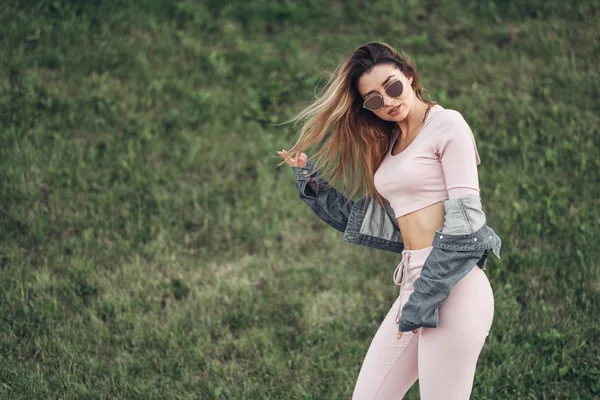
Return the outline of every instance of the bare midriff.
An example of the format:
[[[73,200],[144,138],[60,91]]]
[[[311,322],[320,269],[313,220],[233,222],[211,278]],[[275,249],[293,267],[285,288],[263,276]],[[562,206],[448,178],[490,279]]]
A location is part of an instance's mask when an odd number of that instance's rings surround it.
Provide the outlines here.
[[[428,247],[432,245],[435,234],[437,230],[442,228],[444,223],[445,210],[443,202],[439,202],[432,205],[402,216],[397,218],[398,225],[400,230],[405,249],[410,250],[418,250]]]

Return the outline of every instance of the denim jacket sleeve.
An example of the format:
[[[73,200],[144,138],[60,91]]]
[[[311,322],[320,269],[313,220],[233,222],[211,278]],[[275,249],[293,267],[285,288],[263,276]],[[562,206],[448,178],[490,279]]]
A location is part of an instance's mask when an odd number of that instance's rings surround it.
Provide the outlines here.
[[[331,226],[344,233],[343,241],[347,242],[399,253],[403,251],[403,243],[394,212],[389,206],[383,207],[372,197],[363,196],[357,201],[350,200],[342,193],[337,190],[328,182],[320,177],[319,171],[309,158],[305,167],[292,167],[299,196],[313,211],[319,218]],[[307,182],[312,180],[316,183],[316,193]]]
[[[480,196],[466,196],[445,201],[445,220],[443,228],[436,232],[433,243],[433,248],[423,266],[420,277],[415,280],[413,292],[402,309],[401,317],[398,327],[398,331],[407,332],[422,327],[437,328],[439,308],[448,296],[452,287],[470,271],[476,265],[483,269],[490,248],[499,259],[500,255],[501,240],[486,223],[485,215],[482,210]]]
[[[331,226],[342,232],[345,231],[354,202],[338,191],[328,182],[321,177],[319,171],[312,160],[308,159],[305,167],[292,167],[299,196],[313,211],[319,218]],[[317,190],[315,193],[308,183],[311,180],[317,184]]]

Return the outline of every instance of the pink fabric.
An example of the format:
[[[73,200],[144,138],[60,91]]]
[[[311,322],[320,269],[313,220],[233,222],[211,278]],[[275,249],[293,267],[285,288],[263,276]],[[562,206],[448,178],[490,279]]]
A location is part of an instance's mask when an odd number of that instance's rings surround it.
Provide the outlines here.
[[[420,275],[423,264],[433,247],[423,249],[404,251],[402,263],[406,264],[407,275],[403,279],[404,292],[395,301],[379,328],[372,341],[363,363],[354,389],[353,400],[398,400],[402,398],[418,378],[419,380],[420,399],[425,400],[468,400],[472,390],[477,361],[492,324],[494,313],[494,301],[492,288],[484,271],[475,267],[453,287],[448,298],[440,306],[438,326],[434,328],[420,328],[417,334],[410,332],[404,333],[400,340],[396,340],[397,326],[394,320],[414,289],[413,283]]]
[[[379,193],[388,200],[396,216],[399,217],[448,199],[470,195],[479,195],[479,187],[477,169],[480,160],[473,134],[469,126],[458,111],[443,108],[436,104],[430,111],[421,130],[408,147],[397,155],[392,155],[393,147],[387,154],[374,175],[374,184]],[[399,131],[397,131],[392,143],[396,141]]]

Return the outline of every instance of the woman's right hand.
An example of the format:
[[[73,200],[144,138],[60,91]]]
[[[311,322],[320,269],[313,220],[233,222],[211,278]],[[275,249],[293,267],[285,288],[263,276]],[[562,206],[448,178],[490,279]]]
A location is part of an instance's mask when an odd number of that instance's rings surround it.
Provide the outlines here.
[[[301,153],[297,158],[297,159],[290,157],[286,150],[282,149],[283,150],[277,152],[281,157],[285,159],[286,163],[292,167],[305,167],[307,162],[307,156],[305,153]],[[318,187],[317,183],[313,180],[308,180],[308,184],[316,194]]]
[[[278,155],[285,159],[286,163],[292,167],[304,167],[306,166],[307,158],[308,158],[306,154],[305,153],[301,153],[297,158],[293,158],[289,156],[288,152],[284,149],[281,150],[283,151],[277,151]]]

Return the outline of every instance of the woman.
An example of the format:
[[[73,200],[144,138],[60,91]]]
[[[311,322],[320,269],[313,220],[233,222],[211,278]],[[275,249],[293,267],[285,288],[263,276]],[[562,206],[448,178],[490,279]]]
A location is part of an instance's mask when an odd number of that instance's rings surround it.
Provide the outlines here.
[[[292,150],[277,152],[294,170],[300,196],[320,218],[345,234],[343,240],[402,253],[402,259],[393,274],[394,282],[401,286],[400,293],[378,330],[367,352],[354,389],[353,399],[400,399],[418,378],[421,399],[468,399],[471,393],[477,360],[492,323],[494,311],[493,291],[483,270],[489,249],[499,256],[500,240],[486,224],[480,201],[477,167],[480,161],[473,134],[461,114],[424,99],[416,70],[409,60],[384,43],[367,43],[354,51],[351,56],[336,69],[323,94],[293,120],[307,119]],[[335,164],[333,182],[341,175],[350,179],[352,193],[347,198],[321,177],[321,170],[302,152],[316,144],[323,146],[313,158],[321,157],[323,166]],[[349,199],[358,191],[365,193],[357,203]]]

